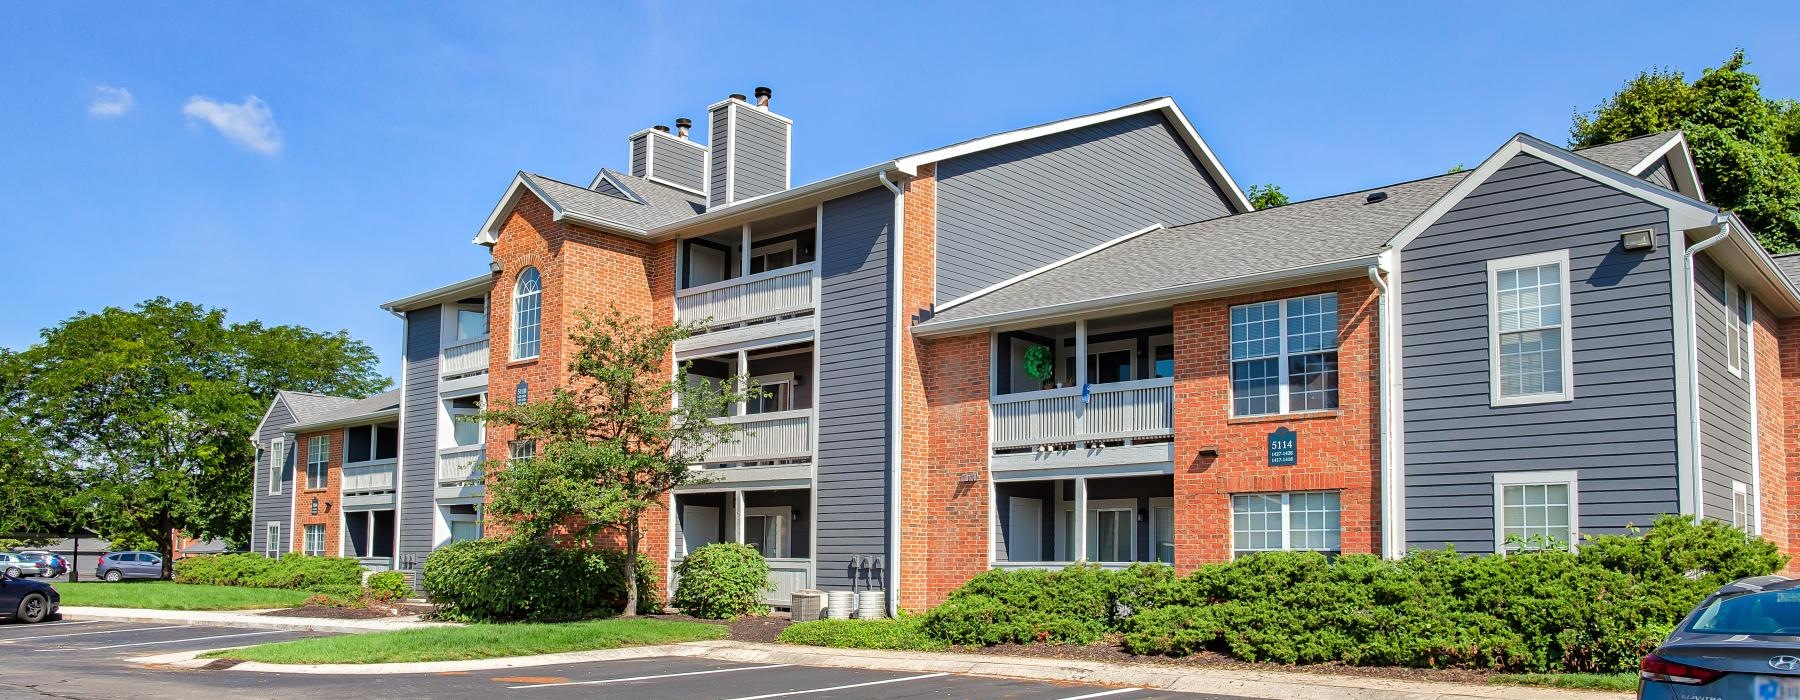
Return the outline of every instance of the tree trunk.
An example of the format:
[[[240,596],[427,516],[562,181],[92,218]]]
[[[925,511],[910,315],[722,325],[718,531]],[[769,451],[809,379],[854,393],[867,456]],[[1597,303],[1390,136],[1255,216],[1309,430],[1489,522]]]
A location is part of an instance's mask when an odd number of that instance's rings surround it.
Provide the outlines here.
[[[638,517],[634,514],[628,520],[626,526],[626,539],[625,572],[627,592],[625,608],[620,615],[624,617],[636,617],[640,592],[637,583],[637,557],[638,543],[640,535],[639,530]]]

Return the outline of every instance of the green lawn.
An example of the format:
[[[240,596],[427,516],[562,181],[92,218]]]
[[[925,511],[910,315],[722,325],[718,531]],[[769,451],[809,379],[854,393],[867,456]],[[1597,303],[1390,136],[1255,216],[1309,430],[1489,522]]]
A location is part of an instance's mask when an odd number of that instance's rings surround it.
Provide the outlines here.
[[[133,608],[169,610],[229,610],[287,608],[301,605],[313,593],[297,590],[182,584],[166,581],[129,581],[116,583],[92,582],[52,584],[60,594],[62,606]]]
[[[1617,691],[1636,691],[1638,684],[1638,673],[1554,673],[1534,674],[1504,674],[1493,676],[1491,680],[1494,684],[1539,686],[1575,689]]]
[[[554,624],[480,624],[313,638],[213,652],[207,656],[262,662],[292,664],[349,664],[462,660],[519,656],[718,639],[728,635],[726,626],[693,622],[616,618],[594,621]]]

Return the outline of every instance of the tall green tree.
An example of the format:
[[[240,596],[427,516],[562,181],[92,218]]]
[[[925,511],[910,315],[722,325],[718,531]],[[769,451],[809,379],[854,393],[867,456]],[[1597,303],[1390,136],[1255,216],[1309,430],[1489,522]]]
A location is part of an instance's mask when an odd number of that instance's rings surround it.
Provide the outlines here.
[[[1253,185],[1245,192],[1250,203],[1255,210],[1260,210],[1283,206],[1289,203],[1289,199],[1277,184],[1265,184],[1261,185]]]
[[[151,547],[171,555],[173,530],[201,538],[219,537],[240,545],[248,540],[254,456],[251,433],[277,390],[286,389],[362,397],[386,388],[388,380],[377,374],[375,352],[344,332],[322,333],[291,326],[266,327],[259,323],[229,323],[224,310],[158,297],[128,309],[109,307],[97,313],[81,313],[41,333],[42,342],[11,355],[9,410],[22,415],[23,432],[42,454],[21,468],[48,470],[59,490],[74,489],[62,517],[81,520],[107,538],[127,546]]]
[[[1574,115],[1570,142],[1573,147],[1586,147],[1676,129],[1685,131],[1705,195],[1713,203],[1736,212],[1756,233],[1765,246],[1778,252],[1800,248],[1800,111],[1793,100],[1766,99],[1760,92],[1760,78],[1747,70],[1744,52],[1738,49],[1721,67],[1706,69],[1700,78],[1690,83],[1681,71],[1666,68],[1644,71],[1589,113]]]
[[[491,426],[513,426],[515,440],[531,441],[536,449],[532,457],[510,459],[490,477],[488,512],[508,520],[516,537],[551,538],[560,531],[585,544],[607,529],[622,533],[626,552],[639,552],[643,517],[677,486],[703,480],[703,474],[691,468],[712,448],[735,433],[733,425],[712,421],[731,405],[761,395],[744,376],[720,384],[688,381],[689,362],[669,371],[672,346],[705,323],[659,325],[613,310],[597,318],[584,312],[571,341],[575,350],[568,368],[568,381],[543,400],[485,410],[481,419]],[[622,615],[635,616],[640,595],[637,586],[637,556],[626,556],[627,599]]]

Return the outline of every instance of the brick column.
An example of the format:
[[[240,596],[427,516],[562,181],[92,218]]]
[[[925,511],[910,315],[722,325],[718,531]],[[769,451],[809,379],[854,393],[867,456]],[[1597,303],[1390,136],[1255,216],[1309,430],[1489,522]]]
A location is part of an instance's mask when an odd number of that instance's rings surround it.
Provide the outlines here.
[[[345,431],[340,429],[298,435],[292,448],[296,455],[295,492],[292,543],[294,552],[304,552],[304,533],[306,525],[324,525],[325,534],[324,555],[337,556],[340,552],[342,515],[341,510],[341,481]],[[319,487],[307,482],[307,466],[312,437],[321,435],[327,438],[326,451],[328,458],[326,483]],[[311,502],[315,497],[319,502],[319,512],[315,516],[311,512]]]

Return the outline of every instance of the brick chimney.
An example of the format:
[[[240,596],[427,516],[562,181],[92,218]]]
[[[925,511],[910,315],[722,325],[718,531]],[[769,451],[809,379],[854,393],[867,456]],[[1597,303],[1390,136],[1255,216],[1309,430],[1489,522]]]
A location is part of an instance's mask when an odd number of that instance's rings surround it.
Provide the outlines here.
[[[773,91],[767,87],[759,87],[755,89],[756,103],[752,104],[741,94],[732,94],[727,99],[709,107],[710,154],[708,168],[709,208],[717,208],[735,202],[785,190],[790,186],[790,152],[792,121],[768,109]]]

